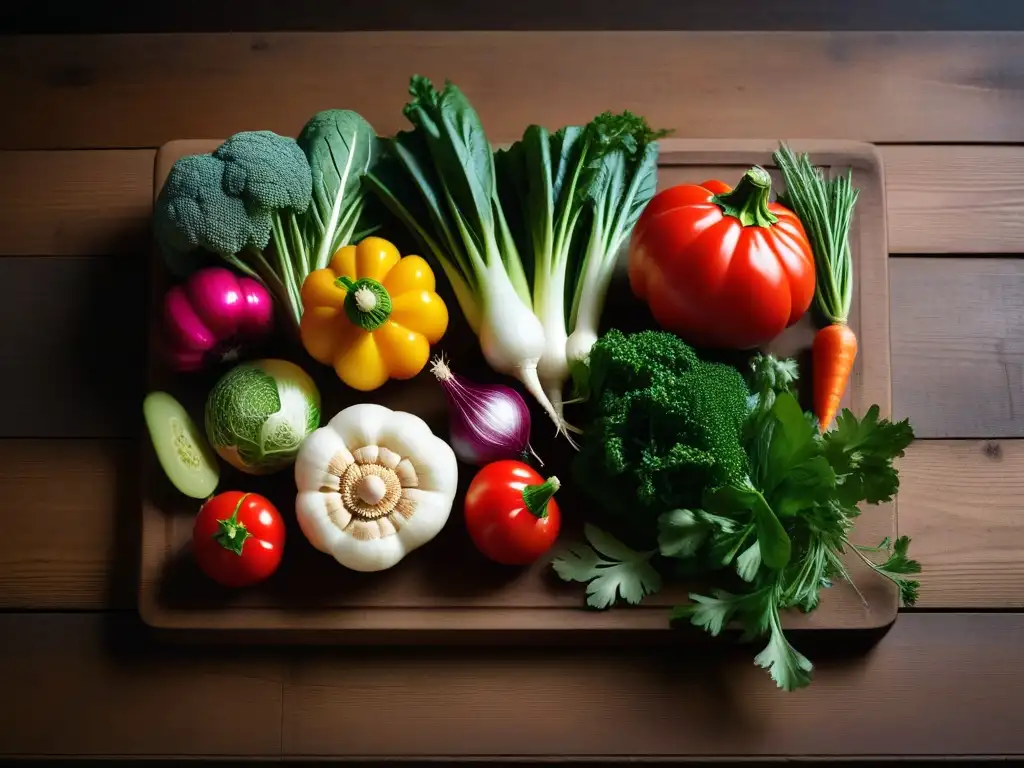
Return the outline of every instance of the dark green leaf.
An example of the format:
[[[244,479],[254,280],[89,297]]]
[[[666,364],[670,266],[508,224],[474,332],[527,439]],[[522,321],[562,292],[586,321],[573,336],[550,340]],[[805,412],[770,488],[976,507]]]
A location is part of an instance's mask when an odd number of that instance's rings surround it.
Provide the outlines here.
[[[844,409],[837,418],[836,427],[824,434],[825,454],[840,479],[840,495],[845,504],[856,504],[864,501],[874,504],[890,501],[898,490],[899,478],[892,461],[904,455],[905,450],[914,439],[914,433],[908,421],[893,422],[879,418],[879,409],[877,405],[870,408],[860,421],[849,409]]]

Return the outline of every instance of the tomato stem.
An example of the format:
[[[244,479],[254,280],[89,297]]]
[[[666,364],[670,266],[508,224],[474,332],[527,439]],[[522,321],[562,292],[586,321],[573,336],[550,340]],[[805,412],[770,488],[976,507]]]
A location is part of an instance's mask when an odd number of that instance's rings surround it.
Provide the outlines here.
[[[238,521],[238,513],[242,504],[249,494],[243,494],[236,505],[230,518],[218,520],[219,530],[213,537],[221,546],[241,557],[244,543],[251,535],[244,524]]]
[[[548,503],[560,488],[560,482],[557,477],[551,476],[544,483],[525,486],[522,491],[523,502],[529,512],[539,519],[547,517],[547,507]]]
[[[744,227],[749,226],[770,227],[779,220],[768,208],[769,198],[771,190],[771,178],[767,171],[757,165],[747,171],[733,190],[713,197],[711,201],[720,206],[724,214],[739,219]]]

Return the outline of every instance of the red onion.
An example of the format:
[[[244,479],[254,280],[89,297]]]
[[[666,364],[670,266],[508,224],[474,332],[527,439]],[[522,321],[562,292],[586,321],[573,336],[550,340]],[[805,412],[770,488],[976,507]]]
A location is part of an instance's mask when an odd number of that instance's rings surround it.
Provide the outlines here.
[[[531,418],[527,404],[520,394],[510,387],[498,384],[478,384],[454,374],[442,359],[434,358],[431,370],[443,387],[450,407],[449,422],[451,447],[461,460],[472,465],[481,466],[503,459],[521,459],[526,451],[532,452],[530,445]]]

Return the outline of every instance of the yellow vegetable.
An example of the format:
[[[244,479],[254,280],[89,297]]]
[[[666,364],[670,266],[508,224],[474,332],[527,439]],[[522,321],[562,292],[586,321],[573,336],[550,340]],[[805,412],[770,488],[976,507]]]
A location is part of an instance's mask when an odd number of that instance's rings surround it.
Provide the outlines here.
[[[375,390],[389,379],[408,379],[418,374],[428,362],[431,346],[439,341],[447,330],[448,312],[445,304],[435,291],[435,277],[427,262],[418,255],[402,256],[393,244],[384,239],[370,236],[355,245],[344,246],[335,253],[329,267],[311,272],[304,281],[301,291],[303,309],[299,333],[304,347],[317,362],[333,366],[340,379],[350,387],[363,391]]]

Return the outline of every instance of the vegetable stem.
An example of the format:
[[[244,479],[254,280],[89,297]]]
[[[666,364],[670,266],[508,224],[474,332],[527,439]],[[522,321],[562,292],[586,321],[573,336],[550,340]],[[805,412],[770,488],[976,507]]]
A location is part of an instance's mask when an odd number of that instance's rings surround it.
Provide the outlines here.
[[[378,281],[371,278],[363,278],[354,281],[344,274],[335,281],[338,286],[347,289],[347,294],[344,303],[344,308],[347,316],[352,323],[366,331],[372,332],[389,319],[392,309],[392,300],[386,288]]]
[[[547,517],[548,513],[547,508],[549,502],[560,488],[560,482],[556,476],[548,477],[545,483],[525,486],[522,491],[523,502],[526,508],[531,514],[540,519]]]
[[[747,171],[733,190],[714,196],[712,201],[721,207],[724,214],[738,219],[744,227],[749,226],[770,227],[779,220],[769,209],[768,205],[771,188],[771,177],[762,167],[754,166]]]
[[[242,554],[244,543],[252,535],[243,523],[238,521],[238,513],[242,505],[249,494],[243,494],[239,499],[230,518],[217,520],[219,529],[213,537],[221,546],[239,556]]]

